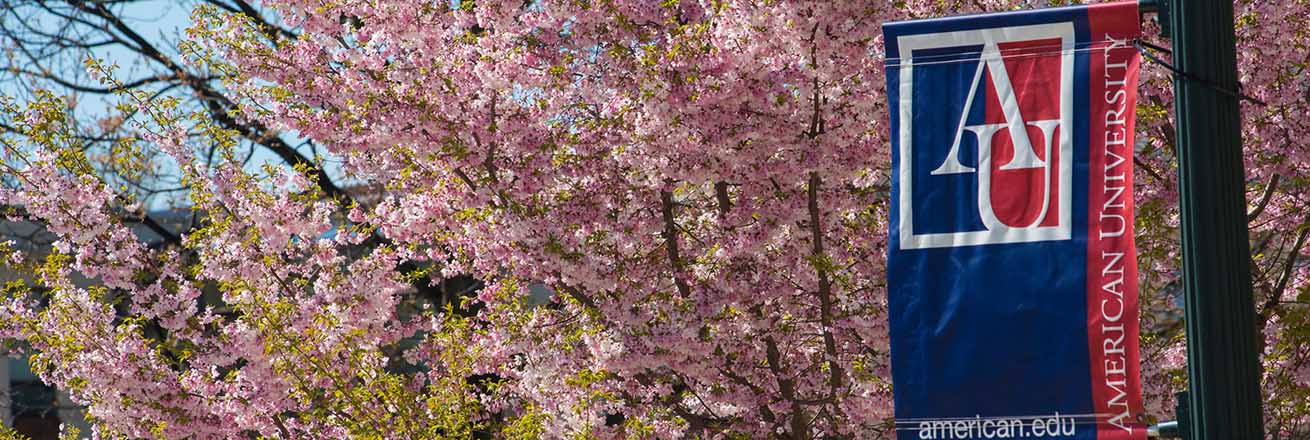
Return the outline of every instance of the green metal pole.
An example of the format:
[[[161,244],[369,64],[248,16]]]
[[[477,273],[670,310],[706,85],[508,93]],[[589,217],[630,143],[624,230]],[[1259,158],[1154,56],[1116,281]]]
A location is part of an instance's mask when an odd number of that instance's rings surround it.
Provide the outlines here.
[[[1179,159],[1180,199],[1186,327],[1187,331],[1191,440],[1253,440],[1263,438],[1254,302],[1250,282],[1250,264],[1239,104],[1234,94],[1239,89],[1236,69],[1233,0],[1173,0],[1170,17],[1173,36],[1173,63],[1187,76],[1175,78],[1177,145]]]

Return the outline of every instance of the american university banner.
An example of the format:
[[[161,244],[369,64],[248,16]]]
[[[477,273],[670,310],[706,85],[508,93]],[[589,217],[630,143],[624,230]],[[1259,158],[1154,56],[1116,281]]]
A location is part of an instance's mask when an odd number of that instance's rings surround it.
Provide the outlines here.
[[[1133,240],[1132,164],[1135,102],[1139,58],[1133,42],[1140,34],[1137,3],[1115,3],[884,24],[893,163],[888,272],[892,366],[898,439],[1145,439],[1139,377],[1136,255]]]

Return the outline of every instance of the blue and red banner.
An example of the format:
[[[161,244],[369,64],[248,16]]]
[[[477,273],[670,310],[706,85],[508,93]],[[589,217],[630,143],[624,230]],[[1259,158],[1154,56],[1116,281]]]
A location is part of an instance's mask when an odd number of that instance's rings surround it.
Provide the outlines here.
[[[888,272],[892,366],[898,439],[989,439],[994,438],[1145,439],[1139,372],[1136,250],[1133,242],[1132,155],[1139,56],[1133,43],[1140,33],[1137,3],[1112,3],[884,24],[893,163]]]

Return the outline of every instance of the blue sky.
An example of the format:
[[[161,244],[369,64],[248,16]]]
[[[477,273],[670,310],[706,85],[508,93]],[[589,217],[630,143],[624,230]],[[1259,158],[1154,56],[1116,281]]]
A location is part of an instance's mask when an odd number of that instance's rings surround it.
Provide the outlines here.
[[[177,56],[176,42],[185,36],[185,29],[191,25],[190,14],[195,2],[190,0],[184,1],[145,0],[126,4],[123,9],[123,18],[137,33],[153,42],[158,49]],[[143,66],[144,61],[131,51],[115,46],[105,46],[91,51],[91,56],[119,65],[118,76],[121,80],[140,77],[146,72],[154,72],[155,66]],[[120,100],[115,96],[103,96],[91,94],[78,94],[77,98],[79,114],[86,120],[105,114]],[[282,164],[279,158],[262,148],[256,148],[247,167],[250,172],[260,172],[265,163]],[[13,81],[0,81],[0,94],[18,97],[20,101],[29,94]],[[329,173],[340,186],[345,184],[338,162],[335,158],[327,157]],[[160,209],[179,202],[179,197],[166,198],[155,198],[148,201],[147,209]],[[290,145],[299,145],[304,141],[293,133],[282,136]],[[60,68],[81,69],[81,64],[66,63]],[[163,164],[165,173],[176,170],[176,164]],[[313,158],[313,153],[307,148],[301,148],[303,155]],[[82,84],[95,85],[88,78]],[[323,149],[319,148],[317,153],[328,156]],[[66,72],[71,75],[81,72]]]

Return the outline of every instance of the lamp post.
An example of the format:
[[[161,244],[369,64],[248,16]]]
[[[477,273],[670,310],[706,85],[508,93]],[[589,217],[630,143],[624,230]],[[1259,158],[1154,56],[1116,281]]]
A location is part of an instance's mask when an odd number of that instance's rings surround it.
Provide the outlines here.
[[[1187,76],[1174,78],[1177,140],[1185,307],[1190,388],[1188,395],[1190,440],[1255,440],[1263,437],[1254,301],[1250,281],[1250,254],[1248,238],[1241,131],[1232,0],[1168,0],[1166,19],[1172,32],[1173,64]]]

